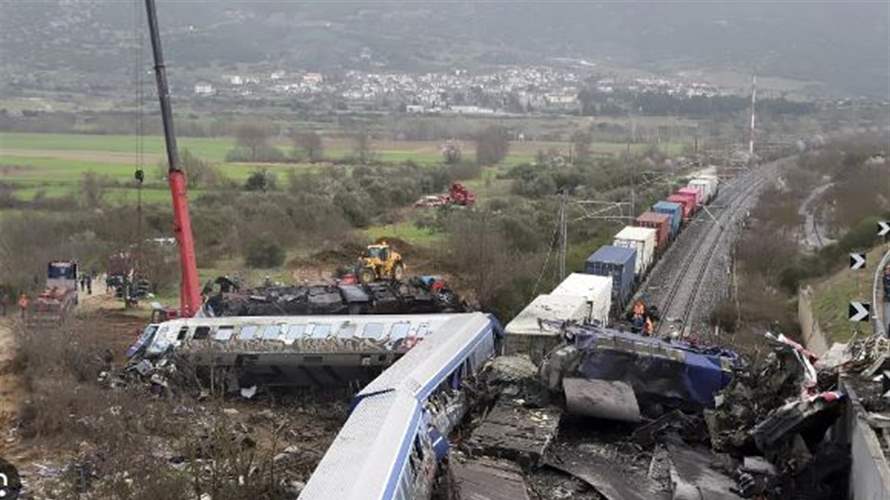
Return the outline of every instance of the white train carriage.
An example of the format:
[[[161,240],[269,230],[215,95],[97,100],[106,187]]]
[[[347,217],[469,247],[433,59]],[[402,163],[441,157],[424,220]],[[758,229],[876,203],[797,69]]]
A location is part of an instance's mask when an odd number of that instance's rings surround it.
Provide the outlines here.
[[[197,367],[221,369],[232,387],[257,385],[310,386],[330,386],[369,382],[431,333],[445,326],[457,314],[419,314],[415,315],[362,315],[194,318],[173,320],[146,328],[144,335],[128,352],[131,356],[142,354],[150,359],[172,350]]]
[[[299,499],[335,499],[342,500],[393,499],[404,500],[428,498],[436,470],[436,460],[429,427],[419,402],[409,395],[398,392],[387,392],[363,398],[355,408],[327,451],[300,495]]]
[[[305,500],[347,499],[354,500],[427,499],[430,495],[438,461],[447,454],[447,435],[466,410],[465,395],[461,388],[465,378],[476,374],[496,352],[501,331],[500,325],[492,316],[480,313],[455,315],[356,395],[351,415],[314,472],[299,498]]]

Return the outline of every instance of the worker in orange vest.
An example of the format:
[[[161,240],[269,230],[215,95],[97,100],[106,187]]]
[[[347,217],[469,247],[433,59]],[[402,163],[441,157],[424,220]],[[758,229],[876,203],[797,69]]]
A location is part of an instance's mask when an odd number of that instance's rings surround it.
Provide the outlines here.
[[[27,317],[26,316],[30,301],[26,293],[22,292],[18,300],[18,305],[20,309],[20,315],[23,320]]]

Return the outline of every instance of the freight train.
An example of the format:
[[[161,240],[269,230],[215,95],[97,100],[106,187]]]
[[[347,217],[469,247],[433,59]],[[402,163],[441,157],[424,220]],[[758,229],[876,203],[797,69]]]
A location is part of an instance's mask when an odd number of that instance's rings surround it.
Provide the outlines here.
[[[663,254],[689,221],[706,205],[713,201],[718,194],[719,182],[716,175],[702,175],[694,177],[685,187],[679,189],[664,200],[654,204],[649,211],[645,212],[636,218],[633,225],[625,227],[615,235],[612,245],[604,245],[589,256],[585,264],[584,273],[612,277],[612,295],[611,299],[613,310],[620,311],[624,310],[637,288],[657,261],[658,257]]]
[[[633,295],[647,274],[685,226],[703,206],[711,202],[717,195],[719,182],[715,175],[697,175],[683,187],[636,218],[633,225],[624,227],[614,236],[612,245],[602,246],[587,258],[583,274],[572,274],[550,293],[538,296],[506,326],[507,341],[505,347],[507,354],[524,353],[537,363],[561,341],[560,329],[556,326],[565,321],[606,326],[611,318],[621,317]],[[658,320],[658,311],[644,304],[636,304],[630,318],[632,331],[651,331],[653,322]]]

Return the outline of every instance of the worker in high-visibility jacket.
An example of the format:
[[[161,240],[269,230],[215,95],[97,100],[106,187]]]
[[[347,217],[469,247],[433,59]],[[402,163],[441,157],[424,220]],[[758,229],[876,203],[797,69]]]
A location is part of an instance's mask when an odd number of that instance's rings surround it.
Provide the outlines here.
[[[28,308],[30,304],[30,301],[26,293],[21,293],[17,303],[20,310],[20,316],[23,321],[26,317]]]

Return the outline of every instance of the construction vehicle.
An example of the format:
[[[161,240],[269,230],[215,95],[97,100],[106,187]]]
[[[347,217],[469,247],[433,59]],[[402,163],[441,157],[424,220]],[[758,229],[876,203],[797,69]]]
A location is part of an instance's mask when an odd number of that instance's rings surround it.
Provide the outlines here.
[[[405,267],[401,255],[394,251],[385,241],[378,244],[368,245],[365,252],[359,259],[356,266],[356,275],[361,283],[369,283],[382,280],[388,280],[401,281],[404,275]]]
[[[201,289],[198,275],[187,193],[187,181],[185,172],[181,168],[176,139],[174,131],[169,91],[159,33],[156,9],[154,0],[145,0],[146,9],[152,47],[157,88],[165,140],[168,167],[167,176],[172,200],[174,220],[173,229],[179,252],[180,268],[180,300],[179,317],[191,317],[200,311],[202,304]]]
[[[50,261],[47,266],[47,274],[45,288],[32,303],[31,312],[28,318],[30,323],[62,323],[71,311],[78,303],[78,294],[77,290],[78,282],[77,264],[73,261]]]
[[[447,194],[429,195],[425,196],[414,203],[414,207],[424,207],[457,206],[468,207],[474,205],[476,200],[475,194],[458,181],[451,184]]]

